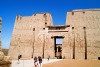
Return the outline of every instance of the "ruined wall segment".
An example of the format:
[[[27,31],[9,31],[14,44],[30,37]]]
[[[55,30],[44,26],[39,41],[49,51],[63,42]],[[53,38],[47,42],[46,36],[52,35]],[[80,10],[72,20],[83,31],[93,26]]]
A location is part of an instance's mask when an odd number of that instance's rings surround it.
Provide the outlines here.
[[[99,17],[100,13],[100,9],[89,9],[87,10],[73,10],[72,12],[68,12],[67,15],[67,20],[66,24],[69,25],[70,25],[75,28],[75,33],[74,31],[75,37],[75,49],[76,47],[75,52],[75,58],[77,59],[86,58],[84,53],[87,51],[87,59],[98,59],[96,58],[100,57],[100,50],[99,52],[100,48],[100,44],[99,46],[100,42],[100,34],[99,36],[100,32],[100,22],[99,24],[100,20],[100,15]]]
[[[2,18],[0,18],[0,61],[3,61],[4,59],[4,53],[2,51],[2,47],[1,49],[2,45],[1,47],[2,41],[1,43],[1,38],[2,26]]]

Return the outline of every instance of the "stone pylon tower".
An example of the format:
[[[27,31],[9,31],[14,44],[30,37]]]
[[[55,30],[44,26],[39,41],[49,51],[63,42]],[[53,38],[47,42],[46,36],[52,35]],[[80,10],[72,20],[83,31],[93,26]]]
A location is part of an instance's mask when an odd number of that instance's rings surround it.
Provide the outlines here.
[[[40,43],[43,43],[41,39],[40,41],[39,37],[43,37],[40,35],[47,25],[52,25],[51,21],[52,23],[52,20],[51,15],[48,13],[39,13],[37,14],[33,14],[35,15],[25,17],[21,16],[16,16],[15,24],[12,36],[10,47],[8,55],[12,58],[17,58],[18,55],[21,54],[23,58],[31,58],[35,55],[38,55],[43,56],[41,55],[42,53],[42,44]],[[39,32],[42,32],[40,34],[39,33]]]

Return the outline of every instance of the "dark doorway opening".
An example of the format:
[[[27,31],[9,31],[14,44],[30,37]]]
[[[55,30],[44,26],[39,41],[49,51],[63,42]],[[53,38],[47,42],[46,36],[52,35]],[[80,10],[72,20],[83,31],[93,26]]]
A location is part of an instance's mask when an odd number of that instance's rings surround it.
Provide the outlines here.
[[[63,37],[59,36],[55,36],[54,38],[55,44],[54,51],[55,49],[55,57],[58,59],[62,59],[62,47]]]

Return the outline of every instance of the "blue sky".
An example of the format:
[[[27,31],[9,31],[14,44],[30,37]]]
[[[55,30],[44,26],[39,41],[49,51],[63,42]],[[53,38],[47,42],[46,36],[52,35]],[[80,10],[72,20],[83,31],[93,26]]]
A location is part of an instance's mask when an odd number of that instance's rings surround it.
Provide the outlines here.
[[[63,40],[63,38],[56,38],[56,44],[62,44]]]
[[[74,9],[81,9],[96,8],[100,8],[100,0],[0,0],[0,16],[3,20],[2,25],[2,47],[5,48],[9,48],[11,38],[14,25],[15,17],[17,15],[26,16],[30,16],[35,13],[42,12],[48,12],[52,14],[53,20],[53,24],[56,25],[64,25],[66,21],[66,12],[70,11]]]

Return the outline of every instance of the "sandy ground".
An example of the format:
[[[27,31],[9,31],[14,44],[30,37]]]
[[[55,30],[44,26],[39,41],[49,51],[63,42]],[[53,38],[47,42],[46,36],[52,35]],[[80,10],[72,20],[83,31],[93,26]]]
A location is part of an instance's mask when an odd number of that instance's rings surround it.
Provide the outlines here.
[[[47,64],[44,64],[43,67],[100,67],[100,60],[62,60],[60,61],[59,61]]]
[[[17,60],[12,60],[12,64],[11,67],[34,67],[34,63],[33,59],[29,60],[20,60],[20,62],[19,64]],[[43,59],[42,65],[51,63],[59,61],[61,61],[61,59],[57,60],[59,59],[51,59],[48,61],[47,59]],[[38,67],[39,67],[39,66],[38,65]]]
[[[61,60],[55,59],[51,59],[48,61],[47,59],[43,59],[42,67],[100,67],[100,60],[67,60],[65,59]],[[31,58],[31,60],[20,60],[20,61],[19,65],[17,60],[13,60],[12,63],[12,65],[10,66],[15,67],[34,67],[34,62]]]

